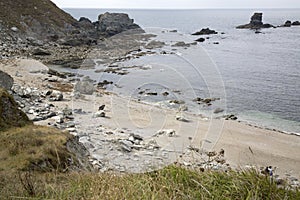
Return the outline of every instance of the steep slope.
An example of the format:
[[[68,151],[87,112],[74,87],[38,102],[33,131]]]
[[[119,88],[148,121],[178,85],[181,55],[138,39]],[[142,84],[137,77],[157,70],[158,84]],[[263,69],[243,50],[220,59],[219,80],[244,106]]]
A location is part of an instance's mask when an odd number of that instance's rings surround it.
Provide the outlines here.
[[[1,10],[0,15],[0,24],[2,25],[2,29],[5,29],[9,30],[13,33],[19,33],[20,36],[23,33],[41,38],[44,38],[52,34],[55,35],[62,35],[75,29],[75,25],[77,21],[70,15],[66,13],[49,0],[16,0],[12,1],[0,0],[0,6]]]

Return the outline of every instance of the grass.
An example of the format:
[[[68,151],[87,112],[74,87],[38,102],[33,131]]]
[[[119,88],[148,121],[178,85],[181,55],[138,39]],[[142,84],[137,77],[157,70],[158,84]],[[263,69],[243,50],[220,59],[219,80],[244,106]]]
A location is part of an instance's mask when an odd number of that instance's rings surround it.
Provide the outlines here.
[[[29,199],[123,199],[202,199],[229,200],[234,199],[238,200],[243,199],[255,200],[262,199],[278,200],[287,199],[300,199],[300,192],[278,187],[266,177],[259,174],[253,170],[241,172],[236,172],[232,171],[227,173],[210,171],[202,172],[198,172],[178,167],[172,165],[161,170],[153,172],[141,174],[131,174],[119,175],[111,173],[44,173],[44,174],[33,172],[29,175],[25,173],[4,175],[0,172],[0,188],[1,199],[25,198]]]
[[[68,140],[71,136],[69,134],[61,132],[58,130],[46,127],[35,126],[31,125],[26,126],[21,128],[12,128],[2,132],[0,132],[0,171],[26,171],[30,170],[39,171],[53,171],[57,170],[61,171],[67,168],[68,159],[72,158],[72,154],[67,150],[66,144]]]

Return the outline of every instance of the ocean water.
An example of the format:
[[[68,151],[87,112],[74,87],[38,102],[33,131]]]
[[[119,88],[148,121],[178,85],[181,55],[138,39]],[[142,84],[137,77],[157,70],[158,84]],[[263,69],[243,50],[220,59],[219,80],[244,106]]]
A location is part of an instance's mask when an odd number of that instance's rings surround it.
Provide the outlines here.
[[[135,19],[135,22],[146,29],[157,28],[175,29],[184,34],[189,35],[194,32],[203,28],[207,27],[226,34],[213,35],[201,45],[215,66],[224,86],[226,98],[226,112],[237,114],[240,119],[262,126],[277,129],[288,132],[296,133],[300,133],[300,26],[288,28],[266,29],[262,30],[263,34],[256,34],[250,30],[238,30],[234,27],[241,24],[248,23],[253,12],[260,11],[264,13],[264,22],[276,25],[281,25],[287,20],[296,21],[300,21],[300,10],[295,9],[255,10],[143,10],[114,10],[92,9],[64,9],[77,19],[82,16],[90,18],[93,21],[97,20],[98,15],[105,12],[123,12],[128,13],[131,18]],[[172,57],[159,61],[160,57],[152,58],[147,57],[135,62],[151,64],[151,62],[159,63],[170,62],[177,71],[182,69]],[[184,78],[189,80],[194,93],[196,89],[201,93],[205,93],[200,86],[196,88],[198,77],[195,76],[193,71],[184,70],[180,75],[184,74]],[[168,82],[176,83],[176,76],[169,75],[162,77]],[[185,91],[184,96],[188,99],[189,93]],[[174,84],[174,88],[181,86]],[[143,75],[136,73],[135,75]],[[213,44],[217,42],[220,44]]]

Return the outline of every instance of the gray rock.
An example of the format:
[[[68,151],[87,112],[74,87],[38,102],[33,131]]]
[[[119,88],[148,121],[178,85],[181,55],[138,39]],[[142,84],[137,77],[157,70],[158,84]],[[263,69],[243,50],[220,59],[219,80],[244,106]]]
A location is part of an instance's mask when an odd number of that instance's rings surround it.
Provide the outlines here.
[[[98,112],[94,113],[93,117],[96,118],[103,117],[107,116],[106,115],[104,111],[96,111]]]
[[[45,50],[41,48],[35,48],[32,53],[32,55],[39,56],[48,56],[52,54],[50,52]]]
[[[174,137],[176,132],[175,130],[171,129],[161,129],[163,130],[159,130],[155,135],[156,136],[163,135],[167,135],[169,137]]]
[[[180,115],[177,115],[176,118],[177,121],[185,122],[189,122],[191,121],[187,119]]]
[[[213,113],[216,114],[224,112],[224,109],[220,108],[216,108]]]
[[[120,146],[122,149],[123,150],[127,152],[131,152],[133,147],[133,143],[131,141],[125,140],[121,140],[120,142],[119,140]]]
[[[91,95],[94,93],[95,89],[92,81],[90,80],[84,80],[80,81],[76,83],[74,88],[75,92],[78,92],[82,94]]]
[[[129,18],[128,14],[120,13],[112,13],[106,12],[106,13],[99,15],[98,19],[97,28],[100,32],[107,34],[109,36],[115,35],[128,30],[132,30],[134,29],[139,31],[137,32],[144,32],[138,25],[134,23],[134,20]]]
[[[0,87],[5,88],[3,89],[10,90],[12,87],[14,82],[12,77],[8,74],[0,70]]]
[[[49,100],[54,101],[62,101],[63,100],[63,96],[62,92],[55,90],[53,90],[49,97]]]

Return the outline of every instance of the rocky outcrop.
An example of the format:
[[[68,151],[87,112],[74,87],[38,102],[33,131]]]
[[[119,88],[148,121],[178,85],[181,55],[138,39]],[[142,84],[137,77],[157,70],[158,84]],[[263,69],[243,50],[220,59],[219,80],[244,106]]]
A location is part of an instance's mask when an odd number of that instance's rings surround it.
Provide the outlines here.
[[[19,111],[18,105],[14,100],[12,96],[4,89],[0,87],[0,131],[1,131],[5,130],[11,127],[21,127],[27,124],[31,124],[31,123],[25,113],[20,110]]]
[[[115,35],[128,30],[135,30],[139,32],[143,32],[141,28],[141,27],[134,23],[134,20],[129,18],[128,14],[122,13],[112,13],[106,12],[106,13],[99,15],[98,20],[95,24],[97,28],[100,32],[105,34],[109,36]]]
[[[300,22],[299,21],[295,21],[291,24],[294,26],[300,26]]]
[[[12,88],[13,84],[13,82],[14,82],[12,77],[6,73],[0,70],[0,88],[5,88],[3,89],[10,90]]]
[[[191,35],[208,35],[213,34],[217,34],[219,33],[214,30],[212,30],[208,28],[203,28],[202,30],[194,33]]]
[[[0,16],[0,42],[7,40],[13,41],[16,43],[25,42],[34,41],[34,43],[41,43],[35,41],[43,41],[45,46],[45,42],[54,42],[63,45],[71,46],[94,45],[105,37],[111,36],[128,30],[138,30],[138,32],[143,32],[143,30],[129,18],[127,14],[121,13],[104,13],[99,16],[99,20],[93,23],[87,18],[82,17],[78,21],[70,15],[57,7],[51,0],[42,0],[38,1],[32,0],[24,0],[8,1],[0,0],[1,11]]]
[[[273,25],[269,24],[264,24],[262,20],[263,13],[254,13],[251,18],[251,19],[250,23],[243,25],[238,26],[235,28],[240,29],[254,29],[269,28],[274,27]]]

